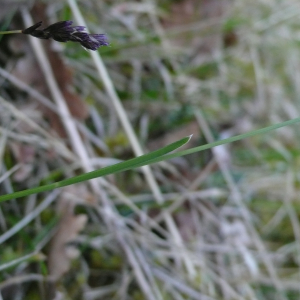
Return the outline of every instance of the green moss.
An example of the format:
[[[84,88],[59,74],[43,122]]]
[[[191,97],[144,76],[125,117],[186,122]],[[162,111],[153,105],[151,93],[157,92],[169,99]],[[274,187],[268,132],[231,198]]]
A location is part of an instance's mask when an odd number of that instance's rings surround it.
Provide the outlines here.
[[[249,24],[249,20],[246,19],[239,16],[232,16],[226,20],[223,25],[223,31],[224,33],[228,33],[233,31],[238,28],[239,28],[244,25]]]
[[[124,132],[121,132],[121,131],[112,137],[107,138],[105,141],[106,144],[112,152],[118,152],[118,149],[123,149],[125,146],[125,148],[129,146],[128,139]]]
[[[217,76],[218,74],[218,67],[216,62],[213,61],[211,62],[204,63],[193,68],[189,69],[189,74],[201,80],[207,80]]]
[[[90,263],[92,268],[98,268],[104,270],[115,270],[120,269],[123,262],[123,260],[121,256],[115,254],[113,255],[107,255],[109,254],[103,255],[105,254],[97,250],[92,249],[89,253]]]

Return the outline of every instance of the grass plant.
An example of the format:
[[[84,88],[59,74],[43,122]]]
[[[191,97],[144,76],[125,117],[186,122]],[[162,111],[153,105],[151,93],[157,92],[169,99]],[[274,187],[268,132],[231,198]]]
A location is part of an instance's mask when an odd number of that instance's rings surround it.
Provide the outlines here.
[[[299,79],[298,2],[291,0],[280,3],[273,1],[198,1],[188,0],[159,2],[150,0],[132,2],[120,1],[69,1],[45,1],[49,19],[54,23],[60,20],[73,20],[93,33],[105,32],[111,46],[97,51],[86,51],[77,43],[58,44],[63,63],[72,69],[73,84],[68,84],[67,92],[77,94],[88,107],[85,118],[76,118],[49,54],[45,49],[50,41],[31,38],[23,42],[28,52],[10,58],[14,63],[7,63],[8,34],[0,40],[0,161],[0,299],[54,299],[59,296],[65,299],[179,300],[188,299],[288,300],[300,298],[299,167]],[[44,88],[29,82],[17,72],[17,59],[33,58],[32,68],[44,82]],[[33,12],[24,4],[15,19],[21,18],[25,29],[35,24]],[[40,104],[54,115],[59,125],[45,119]]]

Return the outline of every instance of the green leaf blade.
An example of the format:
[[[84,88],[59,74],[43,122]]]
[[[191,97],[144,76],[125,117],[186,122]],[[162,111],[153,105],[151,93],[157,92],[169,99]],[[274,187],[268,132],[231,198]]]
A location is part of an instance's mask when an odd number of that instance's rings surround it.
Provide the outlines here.
[[[0,197],[0,202],[22,197],[41,192],[43,192],[70,185],[78,183],[100,177],[132,169],[146,165],[151,161],[159,158],[179,148],[185,144],[190,140],[191,136],[188,136],[168,145],[164,147],[144,155],[134,158],[128,160],[123,162],[97,170],[70,178],[54,183],[34,188],[5,195]]]

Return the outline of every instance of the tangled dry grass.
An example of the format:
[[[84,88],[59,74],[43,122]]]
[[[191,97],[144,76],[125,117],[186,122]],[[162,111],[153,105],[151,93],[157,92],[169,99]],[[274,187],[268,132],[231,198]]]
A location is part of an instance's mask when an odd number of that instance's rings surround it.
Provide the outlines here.
[[[194,134],[190,147],[221,139],[299,116],[300,63],[299,58],[299,20],[300,4],[296,1],[220,1],[216,0],[144,1],[13,1],[2,0],[3,11],[0,21],[3,30],[25,28],[41,20],[50,23],[72,19],[76,24],[85,25],[94,33],[107,33],[111,46],[92,53],[86,51],[78,45],[36,40],[19,35],[2,37],[0,41],[0,152],[1,157],[0,195],[52,182],[103,167],[159,147],[187,135]],[[214,299],[298,299],[300,274],[299,185],[299,147],[297,126],[290,126],[271,133],[133,171],[129,171],[50,192],[2,203],[0,209],[0,299],[145,299],[149,300]]]

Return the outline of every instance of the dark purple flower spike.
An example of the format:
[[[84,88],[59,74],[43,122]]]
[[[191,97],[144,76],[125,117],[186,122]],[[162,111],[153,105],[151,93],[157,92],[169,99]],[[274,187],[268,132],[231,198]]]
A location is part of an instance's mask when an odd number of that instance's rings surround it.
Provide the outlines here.
[[[42,20],[34,25],[26,29],[22,30],[22,34],[28,34],[41,39],[49,39],[51,38],[59,42],[68,42],[66,41],[79,42],[84,48],[96,51],[100,46],[108,46],[109,44],[107,38],[105,34],[88,34],[85,30],[85,26],[71,26],[73,22],[71,21],[61,21],[53,24],[42,30],[37,28],[41,26]]]

